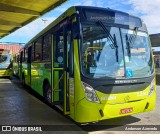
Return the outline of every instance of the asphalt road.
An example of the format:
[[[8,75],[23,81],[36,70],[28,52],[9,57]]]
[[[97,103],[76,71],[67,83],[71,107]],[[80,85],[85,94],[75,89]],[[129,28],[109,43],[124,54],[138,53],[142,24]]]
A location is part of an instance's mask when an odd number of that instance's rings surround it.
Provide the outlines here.
[[[0,79],[0,125],[59,125],[61,131],[55,132],[58,133],[65,133],[67,132],[63,130],[63,125],[68,125],[69,130],[73,130],[68,133],[74,134],[72,133],[76,133],[82,134],[80,133],[102,134],[152,134],[160,133],[160,131],[114,131],[117,130],[124,130],[125,125],[132,125],[132,127],[135,127],[135,125],[142,125],[142,127],[146,125],[160,125],[160,86],[157,85],[157,101],[155,110],[150,112],[138,114],[136,115],[118,118],[106,120],[101,121],[97,123],[91,124],[91,126],[83,125],[82,126],[78,125],[73,121],[69,118],[68,118],[61,113],[54,107],[52,107],[46,104],[41,97],[32,91],[27,88],[22,87],[18,79],[12,78],[11,80],[5,79]],[[108,125],[121,125],[119,126],[109,126],[108,128]]]

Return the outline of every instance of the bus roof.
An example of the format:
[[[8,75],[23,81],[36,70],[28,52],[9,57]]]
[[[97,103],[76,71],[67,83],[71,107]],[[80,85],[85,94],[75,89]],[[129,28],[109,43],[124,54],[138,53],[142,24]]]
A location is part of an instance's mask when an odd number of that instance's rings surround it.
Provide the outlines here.
[[[35,40],[37,39],[44,34],[53,27],[55,26],[60,22],[67,17],[68,17],[77,12],[81,13],[81,11],[82,13],[84,9],[88,9],[86,10],[91,9],[92,11],[95,10],[101,10],[109,12],[109,11],[118,13],[128,16],[133,17],[140,20],[138,21],[141,21],[141,19],[137,17],[131,15],[125,12],[120,11],[111,9],[109,8],[96,7],[90,6],[73,6],[68,9],[55,20],[44,29],[29,41],[24,47],[28,46],[31,43]],[[81,17],[83,16],[82,14]]]

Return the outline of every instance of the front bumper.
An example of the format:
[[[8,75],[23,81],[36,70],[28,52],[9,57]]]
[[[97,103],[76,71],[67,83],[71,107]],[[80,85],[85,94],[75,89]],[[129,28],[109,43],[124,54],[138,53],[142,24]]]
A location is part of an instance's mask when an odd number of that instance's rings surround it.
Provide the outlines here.
[[[13,75],[13,71],[10,69],[6,70],[0,70],[0,77],[11,76]]]
[[[85,98],[78,103],[76,107],[76,113],[75,111],[76,116],[75,117],[75,121],[81,123],[93,122],[102,120],[107,119],[124,116],[140,113],[150,111],[154,109],[156,101],[156,93],[151,94],[153,95],[147,97],[147,99],[137,101],[133,102],[131,102],[120,104],[100,104],[87,101]],[[126,108],[132,108],[133,110],[132,112],[124,114],[121,114],[120,111],[121,109],[125,109]]]

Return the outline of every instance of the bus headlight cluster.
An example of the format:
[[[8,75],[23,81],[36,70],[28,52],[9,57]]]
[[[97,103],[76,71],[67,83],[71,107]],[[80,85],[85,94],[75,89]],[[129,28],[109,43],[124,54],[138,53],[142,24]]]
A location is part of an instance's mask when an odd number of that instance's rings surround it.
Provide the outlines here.
[[[150,89],[148,94],[149,96],[153,94],[154,90],[154,84],[155,86],[154,82],[155,84],[155,80],[153,79],[150,85]]]
[[[88,101],[97,102],[95,103],[100,103],[100,102],[94,90],[91,86],[86,83],[82,82],[83,87],[85,92],[86,98]]]

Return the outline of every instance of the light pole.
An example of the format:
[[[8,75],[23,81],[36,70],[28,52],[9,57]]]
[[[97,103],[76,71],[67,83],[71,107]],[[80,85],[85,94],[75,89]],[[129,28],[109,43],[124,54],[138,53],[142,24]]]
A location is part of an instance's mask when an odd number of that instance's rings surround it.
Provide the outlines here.
[[[42,19],[42,20],[44,23],[44,27],[46,27],[46,23],[47,24],[46,22],[49,20],[45,19]]]

